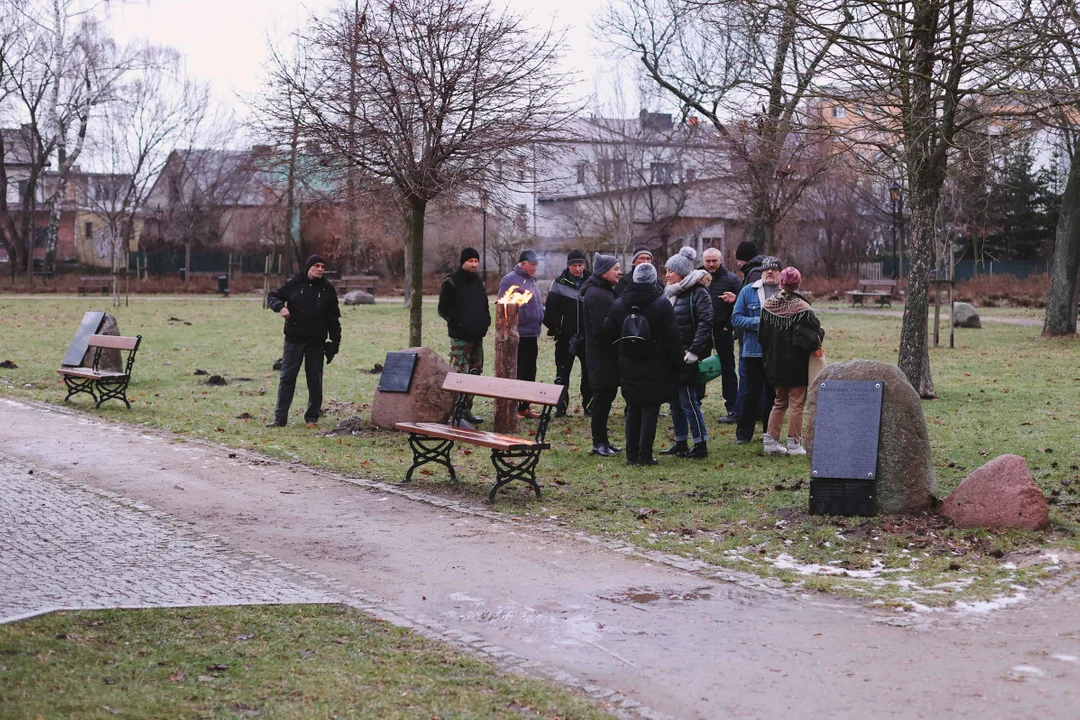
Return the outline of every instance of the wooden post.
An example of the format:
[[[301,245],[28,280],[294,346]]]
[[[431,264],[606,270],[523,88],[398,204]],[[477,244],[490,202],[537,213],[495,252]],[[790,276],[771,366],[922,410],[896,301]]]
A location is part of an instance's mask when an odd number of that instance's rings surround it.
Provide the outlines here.
[[[270,275],[272,267],[273,254],[269,254],[265,257],[264,266],[263,299],[263,307],[264,309],[268,307],[268,296],[270,289]]]
[[[496,303],[495,377],[517,379],[517,359],[519,342],[518,313],[520,306],[516,304]],[[517,434],[517,400],[495,399],[494,431],[498,433],[509,434]]]

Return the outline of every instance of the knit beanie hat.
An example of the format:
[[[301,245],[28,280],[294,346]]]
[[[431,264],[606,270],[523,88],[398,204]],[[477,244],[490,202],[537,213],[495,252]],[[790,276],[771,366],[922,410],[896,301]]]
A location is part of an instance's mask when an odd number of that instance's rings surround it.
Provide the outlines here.
[[[667,260],[664,267],[682,277],[687,277],[695,268],[695,262],[697,254],[694,248],[687,246],[680,249],[678,253]]]
[[[632,262],[637,261],[639,257],[643,255],[648,255],[651,259],[653,256],[652,251],[648,248],[644,246],[639,246],[634,249]]]
[[[538,256],[532,249],[526,249],[521,251],[518,262],[523,262],[538,263]]]
[[[780,283],[781,287],[791,290],[799,290],[802,280],[800,271],[794,267],[787,267],[782,270],[780,274]]]
[[[303,272],[306,274],[311,267],[317,263],[321,263],[325,265],[325,260],[321,255],[317,254],[313,254],[306,260]]]
[[[571,265],[575,263],[580,263],[584,264],[586,261],[585,254],[581,250],[573,249],[567,254],[567,266]]]
[[[772,270],[781,270],[781,263],[778,257],[772,256],[767,256],[762,259],[761,266],[761,271]]]
[[[464,265],[465,262],[470,259],[480,259],[479,253],[475,248],[467,247],[461,251],[459,262],[460,265]]]
[[[593,257],[593,275],[597,276],[601,276],[617,264],[617,259],[613,256],[604,255],[596,251]]]
[[[737,260],[745,262],[750,260],[758,254],[756,245],[752,242],[748,241],[743,241],[737,248],[735,256]]]
[[[657,272],[655,267],[650,263],[641,263],[634,268],[632,277],[634,283],[655,283],[657,279]]]

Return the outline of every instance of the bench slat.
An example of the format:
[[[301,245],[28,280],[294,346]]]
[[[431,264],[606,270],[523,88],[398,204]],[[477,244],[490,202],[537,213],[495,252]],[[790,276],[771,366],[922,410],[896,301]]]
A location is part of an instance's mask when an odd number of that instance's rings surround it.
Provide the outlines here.
[[[63,367],[57,370],[58,374],[75,377],[113,379],[128,377],[126,373],[109,371],[95,371],[91,368],[71,367]]]
[[[453,392],[554,406],[558,404],[563,394],[566,390],[566,386],[560,385],[458,373],[448,373],[441,388]]]
[[[88,345],[92,347],[96,347],[125,350],[132,350],[137,346],[139,339],[135,337],[115,336],[94,334],[89,338]]]
[[[550,446],[546,443],[540,443],[522,438],[477,430],[470,430],[437,423],[398,423],[394,426],[399,430],[421,434],[451,440],[459,441],[483,447],[502,450],[529,449],[546,449]]]

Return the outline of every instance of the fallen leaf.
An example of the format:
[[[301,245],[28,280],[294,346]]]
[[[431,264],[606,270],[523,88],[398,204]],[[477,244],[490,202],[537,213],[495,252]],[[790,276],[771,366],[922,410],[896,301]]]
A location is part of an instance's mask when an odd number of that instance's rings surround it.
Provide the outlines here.
[[[196,679],[200,682],[215,682],[215,677],[208,675],[199,675]]]
[[[184,490],[184,487],[177,484],[175,484],[171,487],[174,489],[179,490]]]
[[[168,681],[173,682],[182,682],[186,677],[184,672],[179,671],[168,676]]]
[[[229,669],[229,665],[225,664],[216,663],[211,665],[207,666],[207,671],[225,671]]]
[[[235,640],[243,641],[250,640],[256,636],[253,634],[243,634],[235,637]]]

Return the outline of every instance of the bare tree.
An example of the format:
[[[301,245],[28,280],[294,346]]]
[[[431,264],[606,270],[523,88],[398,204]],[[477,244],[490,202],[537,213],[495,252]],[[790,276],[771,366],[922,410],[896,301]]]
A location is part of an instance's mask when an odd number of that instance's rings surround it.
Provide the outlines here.
[[[408,266],[411,345],[421,344],[424,219],[428,204],[449,189],[482,191],[493,163],[529,145],[540,146],[553,139],[572,113],[563,98],[568,78],[555,68],[559,39],[551,30],[534,35],[516,17],[483,3],[453,0],[371,0],[358,7],[352,2],[323,17],[315,16],[298,37],[305,73],[294,72],[297,64],[276,56],[271,72],[274,82],[289,89],[302,111],[296,121],[300,138],[318,141],[340,158],[344,167],[360,171],[366,180],[393,186],[409,216]]]

